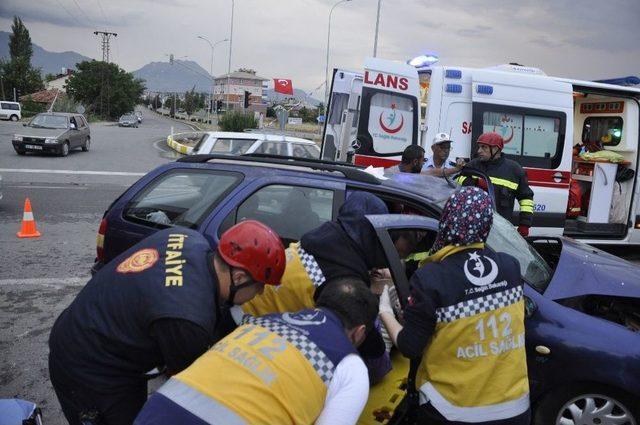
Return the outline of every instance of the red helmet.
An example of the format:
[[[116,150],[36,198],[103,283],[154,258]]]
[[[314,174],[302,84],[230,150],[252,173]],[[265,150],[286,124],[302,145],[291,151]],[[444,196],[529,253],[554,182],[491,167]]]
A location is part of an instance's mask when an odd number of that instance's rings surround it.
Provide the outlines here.
[[[285,252],[284,247],[278,235],[269,227],[255,220],[245,220],[228,229],[221,237],[218,247],[218,252],[224,261],[231,266],[246,270],[255,281],[272,285],[279,285],[286,266]]]
[[[487,132],[489,133],[484,133],[480,135],[477,141],[478,144],[484,144],[489,146],[493,146],[497,147],[502,150],[504,147],[504,141],[502,137],[498,133],[492,132]]]

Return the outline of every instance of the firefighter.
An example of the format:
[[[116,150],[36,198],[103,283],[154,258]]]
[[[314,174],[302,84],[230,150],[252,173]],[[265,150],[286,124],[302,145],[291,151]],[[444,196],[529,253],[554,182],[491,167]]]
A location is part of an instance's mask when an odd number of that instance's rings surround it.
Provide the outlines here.
[[[473,159],[467,166],[483,172],[488,175],[495,189],[496,203],[496,209],[499,214],[510,220],[513,214],[514,200],[518,200],[520,210],[517,231],[524,237],[529,236],[529,229],[532,224],[534,202],[533,198],[534,194],[528,184],[526,173],[522,167],[516,162],[506,158],[501,154],[504,147],[503,137],[494,132],[481,134],[477,141],[478,147],[478,158]],[[475,185],[478,179],[465,176],[460,176],[457,181],[463,185]],[[480,180],[477,184],[482,187],[484,182]]]
[[[247,315],[236,330],[218,343],[183,372],[173,377],[151,396],[135,421],[135,425],[263,424],[324,424],[328,425],[355,424],[367,400],[369,384],[365,365],[355,349],[363,340],[372,327],[377,315],[377,299],[360,279],[342,277],[332,280],[318,298],[316,308],[295,312],[254,317]]]
[[[465,187],[451,195],[444,207],[437,236],[426,264],[415,272],[410,281],[410,299],[404,311],[404,327],[395,319],[388,292],[384,291],[380,301],[380,316],[393,342],[405,357],[420,359],[415,383],[419,392],[418,423],[441,424],[528,425],[530,420],[528,379],[524,341],[524,314],[523,285],[518,261],[510,255],[495,252],[484,247],[493,219],[490,199],[486,192],[476,187]]]
[[[169,375],[182,371],[219,339],[219,323],[224,305],[242,304],[262,291],[265,285],[278,285],[286,264],[284,248],[277,234],[268,227],[256,221],[248,220],[233,226],[221,236],[217,249],[213,249],[203,235],[189,229],[176,227],[156,232],[105,265],[86,285],[71,304],[59,316],[51,330],[49,362],[50,378],[69,424],[131,424],[145,401],[147,394],[146,372],[164,366]]]

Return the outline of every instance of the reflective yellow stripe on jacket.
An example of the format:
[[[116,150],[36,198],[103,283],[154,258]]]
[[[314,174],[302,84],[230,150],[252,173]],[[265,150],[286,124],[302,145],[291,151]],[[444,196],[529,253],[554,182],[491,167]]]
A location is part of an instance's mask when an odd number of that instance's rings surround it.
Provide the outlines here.
[[[518,189],[518,182],[514,182],[509,180],[490,176],[489,178],[492,184],[494,185],[506,187],[514,191]],[[456,179],[458,184],[462,185],[468,176],[461,176]],[[471,177],[476,180],[480,177],[474,176]]]
[[[520,211],[522,212],[533,213],[533,211],[534,203],[532,199],[523,199],[519,201]]]
[[[250,424],[312,424],[318,417],[324,405],[328,383],[335,367],[322,351],[310,340],[296,330],[286,329],[266,318],[253,318],[253,323],[242,325],[197,360],[187,369],[173,378],[193,390],[214,400],[212,404],[204,402],[204,406],[210,409],[219,404],[215,411],[225,411],[227,416],[231,416],[230,411]],[[203,400],[189,396],[182,404],[176,399],[180,394],[168,394],[164,394],[191,412],[195,408],[203,409]],[[312,363],[306,356],[317,361]],[[184,403],[196,404],[190,407]],[[292,391],[293,387],[301,390]]]
[[[504,291],[487,295],[436,310],[437,321],[434,335],[421,363],[417,378],[424,401],[428,400],[442,414],[450,421],[478,422],[503,419],[519,415],[529,408],[527,368],[524,341],[524,306],[522,285]]]
[[[291,244],[286,251],[287,263],[284,275],[279,286],[266,285],[263,293],[257,296],[250,301],[242,305],[243,312],[255,316],[260,316],[272,313],[294,312],[302,309],[315,307],[313,297],[316,287],[324,283],[325,279],[313,256],[305,252],[298,242]]]

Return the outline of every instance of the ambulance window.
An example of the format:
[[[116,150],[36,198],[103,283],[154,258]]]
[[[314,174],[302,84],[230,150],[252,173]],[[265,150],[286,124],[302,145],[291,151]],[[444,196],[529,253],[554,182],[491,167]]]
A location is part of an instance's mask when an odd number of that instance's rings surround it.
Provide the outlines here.
[[[524,166],[540,168],[553,169],[558,167],[562,158],[566,120],[565,114],[561,112],[488,104],[473,103],[473,134],[475,141],[481,133],[490,132],[496,132],[504,138],[505,142],[504,153],[509,157]]]
[[[380,154],[402,152],[404,148],[412,143],[414,123],[414,106],[411,98],[396,95],[389,93],[378,92],[374,94],[371,98],[369,115],[368,120],[368,130],[373,139],[373,147],[375,151]]]
[[[221,233],[232,224],[248,219],[257,220],[271,227],[286,242],[297,241],[305,233],[332,219],[334,192],[331,190],[300,186],[278,185],[268,185],[251,194],[225,221],[225,225],[221,226]]]
[[[585,119],[582,135],[582,143],[599,142],[604,146],[616,146],[621,142],[623,125],[623,119],[620,117],[596,117],[590,116]]]

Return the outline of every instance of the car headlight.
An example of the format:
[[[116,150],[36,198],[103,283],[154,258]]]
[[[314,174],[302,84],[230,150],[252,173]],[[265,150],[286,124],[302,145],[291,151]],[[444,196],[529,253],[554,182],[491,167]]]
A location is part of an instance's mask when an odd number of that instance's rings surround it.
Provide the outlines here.
[[[21,142],[23,141],[23,136],[15,135],[14,136],[13,140]]]
[[[49,137],[45,139],[45,144],[54,144],[58,142],[57,138],[49,138]]]

